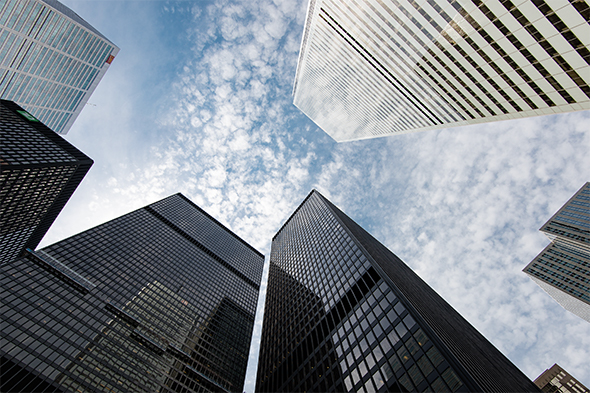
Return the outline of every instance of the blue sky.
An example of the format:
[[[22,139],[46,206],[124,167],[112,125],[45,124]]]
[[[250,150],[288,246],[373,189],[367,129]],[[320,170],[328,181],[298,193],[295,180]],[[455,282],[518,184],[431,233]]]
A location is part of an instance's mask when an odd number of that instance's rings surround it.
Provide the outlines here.
[[[41,244],[49,244],[180,191],[261,251],[268,255],[272,236],[313,187],[317,189],[397,254],[531,379],[556,362],[589,387],[590,324],[563,310],[521,271],[549,241],[537,229],[590,178],[590,111],[432,131],[337,144],[293,106],[291,94],[307,2],[302,0],[216,1],[87,1],[63,1],[122,49],[66,138],[96,161],[93,167]],[[246,388],[253,391],[256,354],[252,353]],[[260,319],[254,334],[259,335]]]

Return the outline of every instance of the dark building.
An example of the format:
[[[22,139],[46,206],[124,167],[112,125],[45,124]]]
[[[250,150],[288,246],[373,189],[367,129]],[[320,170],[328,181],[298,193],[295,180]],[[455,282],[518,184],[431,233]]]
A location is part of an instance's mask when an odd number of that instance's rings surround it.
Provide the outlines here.
[[[273,238],[256,389],[261,392],[296,391],[360,391],[511,392],[538,392],[536,386],[487,340],[405,264],[385,247],[316,191],[314,189]]]
[[[39,243],[92,165],[92,160],[16,104],[10,101],[0,100],[0,264],[9,262],[22,254],[26,248],[34,249]]]
[[[15,391],[147,392],[242,391],[244,381],[264,259],[262,255],[182,195],[177,194],[37,251],[28,250],[26,255],[1,268],[2,302],[2,360],[1,391]]]
[[[567,310],[590,323],[590,182],[586,182],[577,193],[550,218],[540,229],[552,242],[536,256],[523,270],[530,278]]]
[[[545,371],[535,379],[534,383],[545,393],[590,393],[590,390],[572,376],[565,370],[555,363],[553,366]]]

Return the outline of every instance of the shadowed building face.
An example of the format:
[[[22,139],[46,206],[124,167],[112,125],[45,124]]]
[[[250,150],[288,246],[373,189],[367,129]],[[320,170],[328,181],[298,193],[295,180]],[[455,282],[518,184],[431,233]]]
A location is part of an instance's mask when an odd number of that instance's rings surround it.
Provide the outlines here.
[[[19,389],[93,392],[100,389],[120,392],[141,391],[179,392],[204,390],[242,391],[264,259],[262,255],[183,196],[177,194],[37,251],[30,251],[27,256],[2,266],[2,360],[7,366],[2,369],[2,391]]]
[[[261,392],[292,391],[420,391],[426,390],[459,392],[474,391],[538,391],[535,385],[397,257],[316,191],[312,191],[273,239],[256,389]]]

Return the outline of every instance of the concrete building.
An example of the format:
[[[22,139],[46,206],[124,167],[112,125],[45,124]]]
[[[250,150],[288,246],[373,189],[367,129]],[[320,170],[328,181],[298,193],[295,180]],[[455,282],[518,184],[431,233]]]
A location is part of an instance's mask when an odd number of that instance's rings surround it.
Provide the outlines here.
[[[534,383],[545,393],[590,393],[590,390],[583,385],[557,364],[554,364],[551,368],[544,371],[540,376],[535,379]]]

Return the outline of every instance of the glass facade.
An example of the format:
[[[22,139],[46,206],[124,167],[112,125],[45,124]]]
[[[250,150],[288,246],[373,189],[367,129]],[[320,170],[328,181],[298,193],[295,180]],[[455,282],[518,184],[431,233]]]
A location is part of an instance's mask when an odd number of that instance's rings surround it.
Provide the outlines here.
[[[348,391],[352,392],[407,391],[466,392],[471,391],[537,391],[534,385],[510,362],[399,259],[317,192],[313,190],[273,239],[256,388],[259,392],[300,391]]]
[[[93,161],[12,101],[0,100],[0,264],[10,262],[22,254],[26,248],[35,248],[39,243],[47,231],[92,165]]]
[[[119,50],[116,46],[74,12],[55,0],[8,0],[0,3],[0,98],[15,101],[57,133],[66,134],[93,92]]]
[[[589,6],[586,1],[502,0],[353,0],[345,2],[334,0],[310,0],[294,86],[294,104],[338,142],[493,121],[590,109],[590,41]]]
[[[1,390],[66,391],[161,392],[242,391],[245,375],[264,258],[261,254],[179,193],[37,251],[29,250],[26,256],[2,267],[2,361]]]
[[[590,322],[590,183],[586,183],[561,209],[542,226],[541,231],[553,241],[522,270],[568,311]]]

